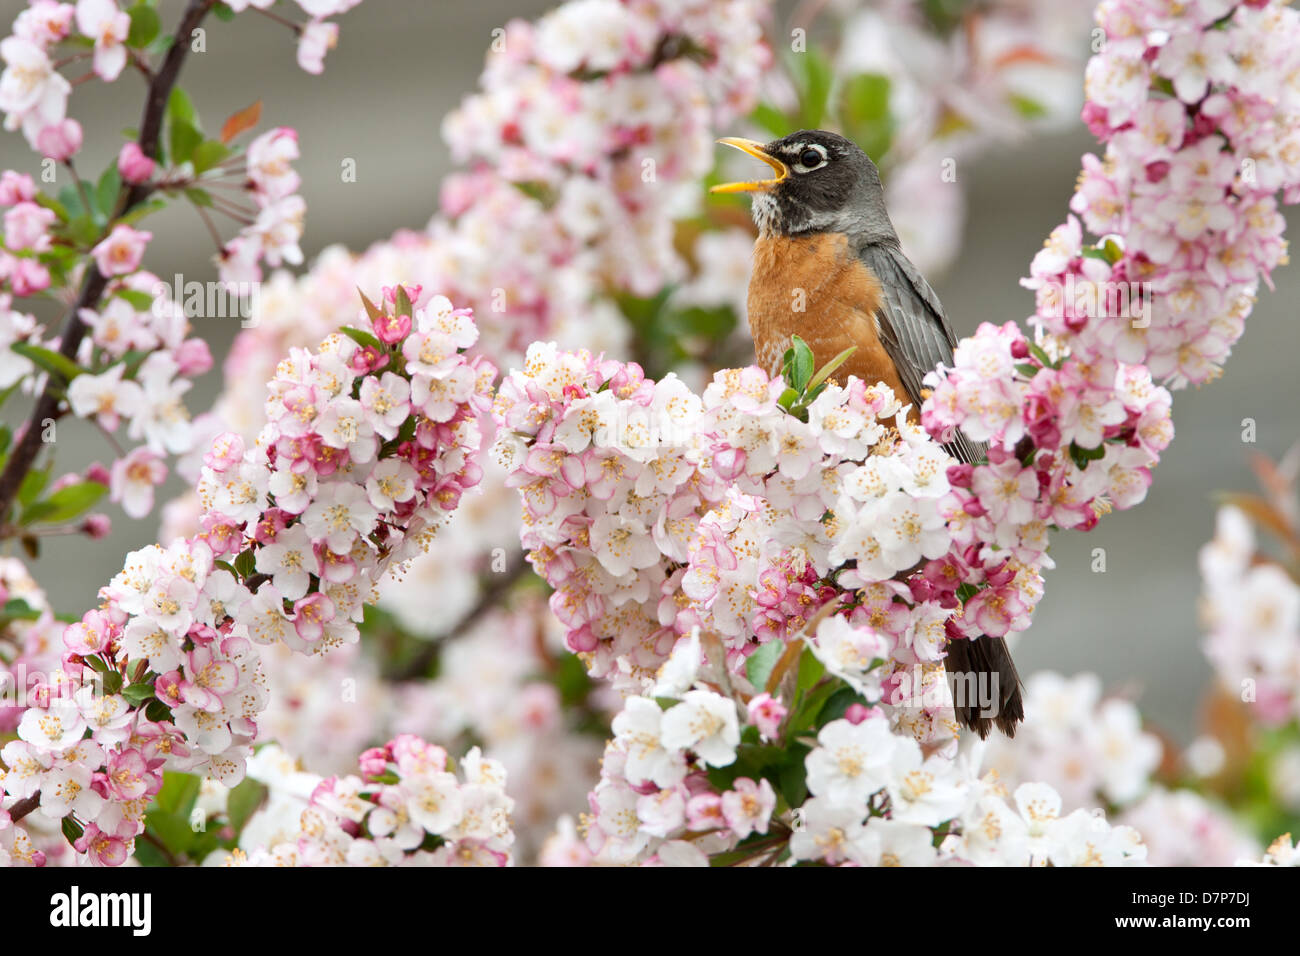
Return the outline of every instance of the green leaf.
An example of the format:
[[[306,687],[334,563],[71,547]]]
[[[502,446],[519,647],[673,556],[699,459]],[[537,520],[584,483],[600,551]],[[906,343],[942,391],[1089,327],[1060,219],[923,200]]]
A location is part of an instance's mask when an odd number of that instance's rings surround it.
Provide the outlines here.
[[[115,295],[127,302],[138,312],[152,312],[155,296],[142,291],[122,288],[116,291]]]
[[[118,218],[117,222],[125,224],[132,224],[155,212],[165,208],[168,204],[166,200],[159,197],[155,197],[134,207]]]
[[[787,350],[783,366],[783,374],[788,385],[799,393],[803,394],[814,371],[814,357],[811,349],[801,337],[793,335],[791,348]]]
[[[139,838],[135,843],[132,859],[139,865],[143,867],[168,867],[172,865],[165,852],[150,842]]]
[[[64,222],[68,221],[69,215],[68,210],[64,204],[58,200],[50,196],[43,193],[37,193],[34,200],[37,204],[54,212],[59,219]]]
[[[145,715],[148,720],[158,723],[171,722],[173,719],[173,715],[169,707],[157,698],[148,702],[145,708]]]
[[[347,326],[343,326],[338,330],[343,334],[349,337],[363,347],[370,347],[382,349],[383,345],[377,337],[366,331]]]
[[[810,48],[803,52],[795,54],[796,64],[795,74],[799,90],[800,122],[805,129],[819,129],[826,113],[833,75],[829,60],[815,48]]]
[[[116,694],[121,691],[123,684],[122,674],[115,670],[105,670],[103,677],[103,689],[105,694]]]
[[[395,314],[401,316],[413,316],[414,312],[413,305],[408,295],[404,286],[399,283],[396,288],[396,293],[395,297],[396,301]]]
[[[773,640],[761,646],[746,659],[746,675],[751,684],[756,688],[762,689],[766,685],[768,677],[785,648],[783,641]]]
[[[867,706],[869,702],[850,687],[844,684],[834,691],[827,700],[818,716],[822,725],[844,717],[847,710],[852,704],[857,703]]]
[[[364,292],[358,287],[357,291],[362,301],[368,317],[373,322],[381,320],[386,317],[384,311],[368,298]]]
[[[162,786],[155,798],[156,805],[166,813],[178,814],[187,817],[198,797],[201,786],[201,780],[197,775],[166,770]]]
[[[154,684],[139,682],[127,686],[122,690],[122,695],[128,702],[137,707],[155,696]]]
[[[237,575],[242,579],[246,579],[255,573],[256,569],[256,559],[252,549],[249,548],[239,554],[234,561],[234,565]]]
[[[121,185],[121,178],[115,161],[104,172],[95,188],[94,197],[96,203],[104,221],[108,219],[115,210]]]
[[[180,86],[173,88],[169,98],[166,115],[168,119],[174,122],[183,122],[197,128],[199,124],[197,113],[189,96]]]
[[[179,165],[190,160],[194,150],[203,140],[203,135],[197,128],[190,123],[182,120],[174,120],[170,127],[169,140],[172,164]]]
[[[65,383],[69,383],[83,372],[82,368],[70,359],[55,351],[26,342],[17,342],[10,346],[12,351],[25,357],[44,370],[54,375]]]
[[[1040,119],[1048,115],[1048,111],[1044,105],[1038,101],[1022,94],[1012,93],[1009,98],[1013,107],[1020,116],[1028,120]]]
[[[62,818],[61,825],[61,829],[65,837],[70,844],[73,844],[83,836],[84,830],[78,822],[70,815]]]
[[[228,22],[233,19],[236,15],[235,11],[226,3],[219,2],[213,8],[212,13],[218,19],[224,22]]]
[[[813,653],[810,647],[805,647],[800,657],[799,668],[796,686],[796,695],[801,695],[816,684],[825,675],[825,666]]]
[[[823,367],[808,383],[807,391],[811,392],[827,381],[831,375],[851,357],[857,349],[857,346],[852,346],[840,353]]]
[[[39,521],[53,524],[67,521],[82,514],[102,498],[108,490],[106,486],[98,482],[88,481],[60,488],[43,501],[38,502],[24,512],[22,519],[23,525]]]
[[[844,82],[840,96],[840,114],[844,128],[868,155],[878,159],[888,151],[894,132],[894,123],[890,108],[891,81],[887,76],[871,73],[854,75]]]
[[[196,836],[188,821],[188,810],[183,814],[155,810],[146,814],[146,829],[174,856],[183,856]]]
[[[89,211],[82,200],[80,192],[75,186],[69,185],[60,190],[57,200],[65,212],[65,218],[70,219],[86,215]]]
[[[1072,460],[1080,470],[1085,470],[1089,461],[1101,459],[1105,453],[1105,443],[1095,448],[1089,449],[1082,448],[1072,441],[1069,451]]]
[[[1058,368],[1057,364],[1053,362],[1047,354],[1041,347],[1034,343],[1026,341],[1027,346],[1030,352],[1044,367],[1053,368]]]
[[[184,189],[184,195],[197,207],[213,207],[213,201],[209,193],[205,190],[194,187]]]
[[[1038,366],[1028,363],[1018,363],[1013,366],[1018,372],[1026,377],[1031,379],[1035,377],[1040,369]]]
[[[793,127],[789,119],[783,111],[768,103],[759,103],[751,114],[750,119],[775,137],[780,138],[794,131]]]
[[[820,716],[825,704],[843,685],[838,681],[826,681],[811,689],[794,715],[790,718],[785,731],[788,738],[792,738],[818,725]]]
[[[8,620],[35,620],[39,618],[41,612],[31,606],[24,600],[20,598],[10,598],[0,611],[0,616]]]
[[[135,48],[143,48],[155,39],[161,29],[161,20],[156,10],[146,3],[141,2],[134,5],[128,12],[130,19],[130,26],[126,42],[128,46]]]
[[[191,158],[196,174],[200,174],[210,169],[231,155],[231,149],[216,140],[206,139],[193,149]]]
[[[268,792],[266,787],[251,778],[246,777],[242,782],[231,790],[227,798],[227,817],[230,825],[237,835],[241,833],[246,822],[265,800]]]
[[[20,504],[25,507],[35,501],[44,489],[49,479],[50,470],[48,466],[42,469],[33,469],[25,475],[20,485],[17,497]]]
[[[77,216],[68,223],[68,235],[77,245],[88,248],[94,245],[99,241],[101,234],[100,224],[91,213],[87,212]]]
[[[804,757],[811,751],[806,745],[795,743],[788,748],[789,761],[778,772],[778,789],[782,796],[790,807],[797,807],[802,805],[807,797],[806,776]]]
[[[778,405],[788,411],[799,398],[799,394],[795,389],[787,387],[778,399]]]

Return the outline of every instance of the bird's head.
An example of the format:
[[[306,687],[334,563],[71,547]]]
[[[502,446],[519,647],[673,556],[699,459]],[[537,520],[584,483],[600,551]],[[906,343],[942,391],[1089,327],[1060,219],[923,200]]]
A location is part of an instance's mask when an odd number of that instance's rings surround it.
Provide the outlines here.
[[[768,179],[720,184],[709,190],[714,193],[750,192],[753,197],[753,215],[760,234],[793,236],[824,232],[839,232],[871,242],[897,238],[886,211],[879,173],[874,163],[855,143],[835,133],[819,130],[803,130],[766,144],[730,136],[718,141],[766,162],[776,173]]]

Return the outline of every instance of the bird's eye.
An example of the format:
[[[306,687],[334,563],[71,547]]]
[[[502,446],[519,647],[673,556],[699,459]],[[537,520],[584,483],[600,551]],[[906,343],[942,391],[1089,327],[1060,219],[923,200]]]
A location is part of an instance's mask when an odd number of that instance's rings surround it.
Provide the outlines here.
[[[799,160],[800,165],[809,170],[819,167],[823,163],[824,155],[818,150],[811,148],[807,148],[800,153]]]

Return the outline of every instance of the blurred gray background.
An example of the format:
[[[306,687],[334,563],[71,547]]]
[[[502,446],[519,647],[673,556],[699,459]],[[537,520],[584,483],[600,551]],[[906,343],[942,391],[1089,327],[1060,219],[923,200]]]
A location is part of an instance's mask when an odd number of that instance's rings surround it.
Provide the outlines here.
[[[1096,670],[1110,686],[1139,692],[1145,712],[1182,741],[1193,735],[1200,695],[1211,674],[1199,649],[1197,549],[1212,535],[1215,490],[1255,488],[1247,458],[1253,450],[1277,457],[1300,438],[1300,396],[1292,354],[1300,342],[1293,303],[1300,294],[1300,271],[1283,267],[1262,295],[1221,381],[1175,395],[1177,439],[1164,458],[1147,501],[1133,511],[1107,516],[1092,533],[1056,535],[1051,552],[1056,562],[1033,628],[1016,651],[1023,672]],[[358,250],[402,227],[422,228],[434,211],[439,180],[451,166],[439,133],[440,119],[475,85],[492,29],[514,16],[534,17],[554,4],[540,0],[370,0],[339,20],[342,34],[320,77],[297,68],[293,35],[267,18],[247,12],[228,25],[208,18],[207,53],[192,56],[181,79],[211,133],[228,114],[262,98],[264,125],[296,125],[303,154],[298,164],[308,211],[303,247],[309,261],[323,246],[340,242]],[[1017,284],[1043,239],[1064,217],[1082,153],[1093,148],[1093,139],[1079,126],[1069,134],[1033,138],[960,167],[969,207],[963,253],[949,274],[931,277],[961,335],[983,320],[1021,319],[1032,310],[1032,296]],[[94,603],[96,589],[120,568],[124,552],[155,540],[153,521],[132,522],[110,505],[116,531],[106,542],[50,538],[36,570],[60,612],[77,614]],[[83,173],[102,170],[122,145],[121,128],[138,125],[142,80],[128,69],[113,87],[93,83],[74,92],[72,112],[85,126],[87,146],[76,160]],[[211,243],[192,210],[177,205],[144,224],[155,233],[146,264],[164,278],[182,271],[188,280],[212,277]],[[59,471],[112,457],[101,435],[60,424]],[[0,166],[38,174],[38,162],[17,133],[0,135]],[[238,327],[236,320],[208,320],[199,328],[220,364]],[[218,390],[218,373],[202,379],[189,397],[191,410],[207,408]],[[28,400],[16,395],[3,411],[6,422],[27,414]],[[1257,420],[1257,444],[1242,444],[1241,421],[1248,416]],[[0,0],[0,22],[6,27],[24,3]],[[164,24],[174,25],[183,3],[162,0]],[[357,182],[341,184],[341,162],[356,159]],[[1107,572],[1091,572],[1092,549],[1106,549]]]

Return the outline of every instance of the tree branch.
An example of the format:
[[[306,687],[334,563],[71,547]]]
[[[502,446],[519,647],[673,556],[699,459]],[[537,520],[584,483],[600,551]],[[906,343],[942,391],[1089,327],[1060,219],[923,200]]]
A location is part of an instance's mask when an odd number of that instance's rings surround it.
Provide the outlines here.
[[[183,63],[189,52],[192,32],[215,4],[217,0],[190,0],[163,63],[149,84],[138,143],[145,156],[156,158],[166,107]],[[56,420],[64,414],[60,407],[62,399],[54,382],[49,382],[36,403],[21,438],[13,448],[0,478],[0,520],[7,516],[20,486],[40,451],[43,423],[47,420]],[[88,328],[79,316],[80,309],[96,307],[108,283],[92,261],[88,265],[81,292],[66,321],[59,348],[62,355],[73,361]],[[140,203],[152,190],[146,183],[123,188],[112,219],[116,219]]]
[[[40,803],[40,792],[39,791],[26,798],[21,799],[10,808],[9,813],[12,822],[16,823],[32,812],[37,809]]]

